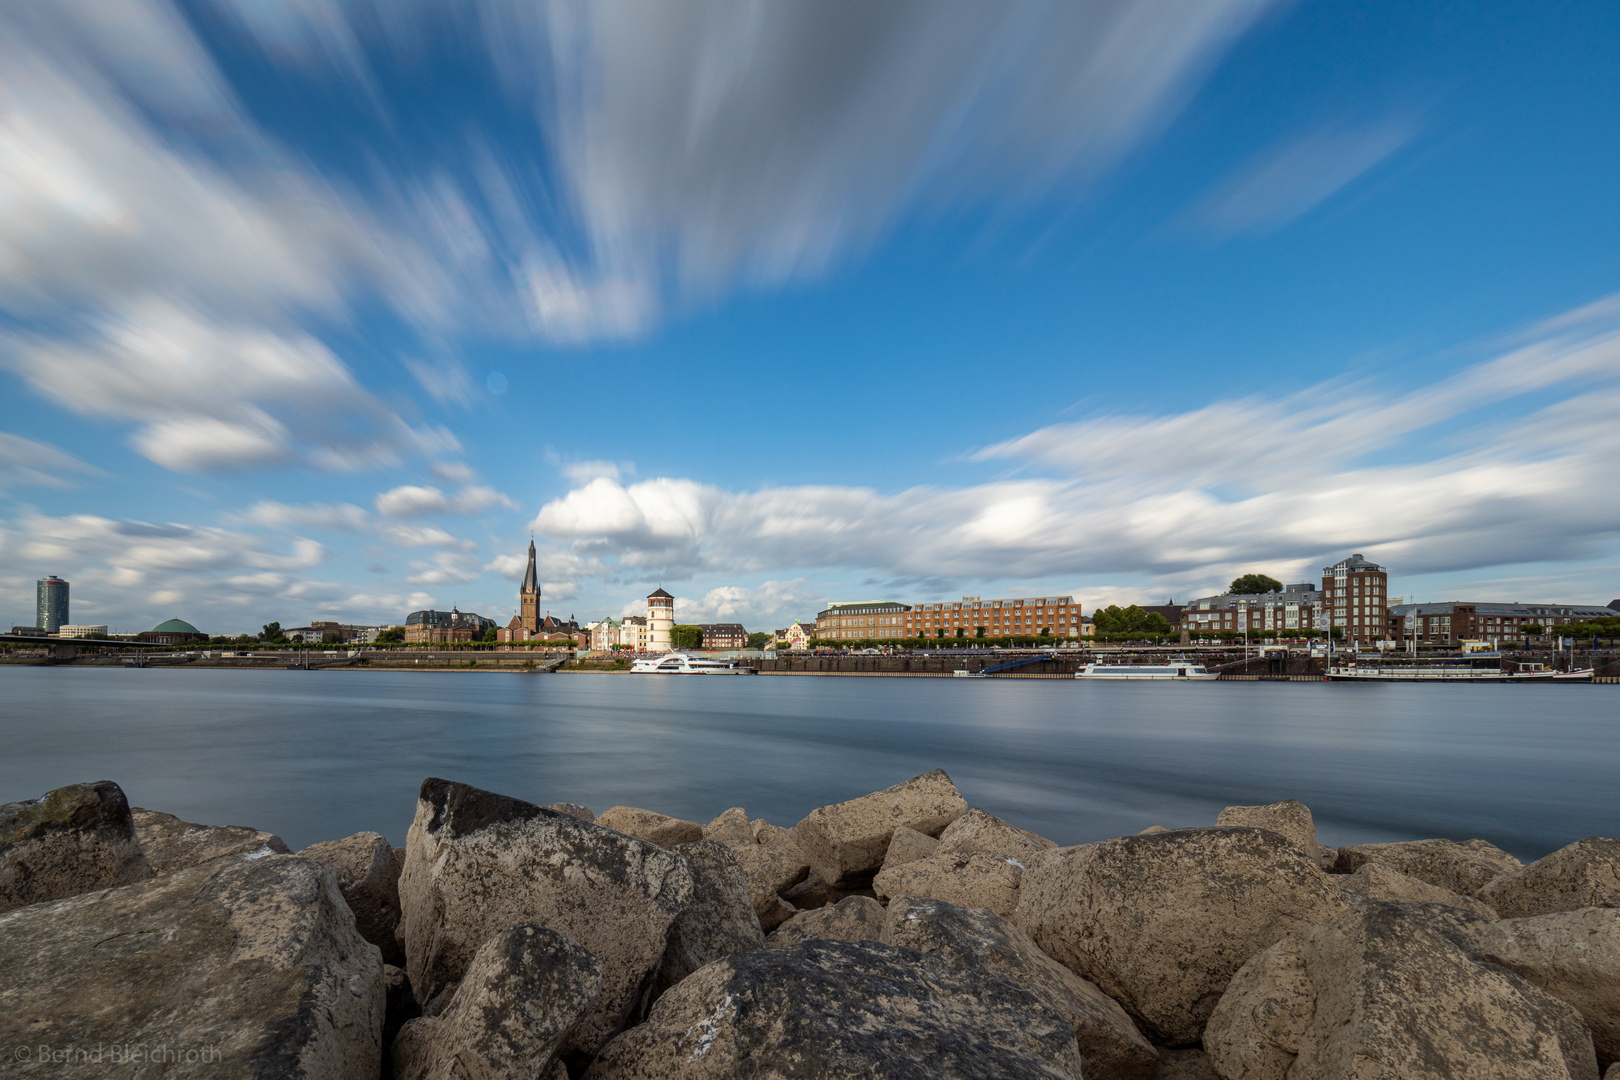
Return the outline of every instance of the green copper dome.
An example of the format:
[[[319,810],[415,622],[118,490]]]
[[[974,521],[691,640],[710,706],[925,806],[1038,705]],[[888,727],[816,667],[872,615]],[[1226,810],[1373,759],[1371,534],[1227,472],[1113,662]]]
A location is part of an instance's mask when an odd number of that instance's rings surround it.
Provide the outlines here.
[[[176,618],[165,621],[154,628],[152,632],[157,633],[201,634],[199,630],[184,620]]]

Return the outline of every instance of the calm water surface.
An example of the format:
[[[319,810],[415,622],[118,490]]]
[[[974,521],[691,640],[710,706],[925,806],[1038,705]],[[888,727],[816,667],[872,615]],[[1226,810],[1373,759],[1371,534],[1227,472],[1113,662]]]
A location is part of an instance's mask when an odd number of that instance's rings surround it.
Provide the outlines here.
[[[863,794],[936,767],[945,767],[969,801],[1066,845],[1165,826],[1212,824],[1222,806],[1297,798],[1311,807],[1323,843],[1480,835],[1527,859],[1587,835],[1620,836],[1620,687],[1360,685],[1305,683],[1106,684],[1061,680],[975,680],[795,677],[701,678],[482,673],[262,672],[0,668],[0,802],[32,797],[68,782],[107,778],[121,783],[133,803],[209,824],[248,824],[280,834],[293,848],[371,828],[402,844],[422,778],[436,774],[541,803],[633,804],[704,822],[730,805],[789,826],[813,807]]]

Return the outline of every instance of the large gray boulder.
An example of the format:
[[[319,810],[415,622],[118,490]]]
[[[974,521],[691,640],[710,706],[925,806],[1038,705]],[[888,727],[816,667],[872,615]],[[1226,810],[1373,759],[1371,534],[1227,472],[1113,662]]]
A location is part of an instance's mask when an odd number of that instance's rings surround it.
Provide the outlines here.
[[[131,885],[23,908],[0,915],[0,1047],[6,1048],[6,1073],[56,1078],[155,1075],[231,1080],[294,1076],[303,1080],[376,1080],[379,1073],[385,990],[382,959],[360,936],[330,872],[318,864],[289,854],[212,862]],[[12,1049],[41,1047],[70,1055],[63,1061],[25,1060]],[[172,1053],[173,1058],[120,1061],[110,1056],[121,1052]]]
[[[1001,918],[987,911],[974,911],[938,900],[904,896],[895,899],[886,911],[881,933],[882,942],[940,956],[966,971],[983,971],[1021,986],[1070,1023],[1076,1037],[1087,1080],[1151,1080],[1159,1057],[1122,1008],[1093,985],[1046,956],[1027,935]]]
[[[943,852],[882,870],[873,881],[873,888],[878,898],[885,900],[902,895],[930,897],[971,908],[984,908],[1004,917],[1011,916],[1017,906],[1021,880],[1025,870],[1024,862],[1012,856],[974,852]]]
[[[701,824],[634,807],[614,806],[597,816],[593,823],[660,846],[669,846],[703,839],[703,828]]]
[[[246,826],[209,826],[185,821],[170,814],[135,807],[132,812],[135,830],[143,851],[157,875],[167,874],[218,858],[237,857],[253,853],[286,854],[291,851],[279,836]]]
[[[1588,907],[1620,907],[1620,839],[1589,837],[1575,842],[1523,867],[1507,871],[1482,887],[1477,894],[1504,918],[1518,918]]]
[[[1409,876],[1458,894],[1473,895],[1491,880],[1522,865],[1515,857],[1484,840],[1476,838],[1460,842],[1443,839],[1435,839],[1345,846],[1338,848],[1334,872],[1349,875],[1368,862],[1380,863]]]
[[[408,837],[400,891],[403,913],[400,932],[407,956],[411,985],[427,1016],[440,1012],[478,948],[493,935],[512,926],[531,924],[566,934],[597,957],[603,966],[601,993],[571,1034],[564,1049],[592,1053],[625,1024],[664,954],[669,929],[692,899],[694,884],[685,859],[666,848],[548,809],[459,783],[432,778],[425,780]]]
[[[1348,894],[1363,899],[1407,903],[1438,903],[1460,908],[1487,918],[1495,918],[1497,914],[1490,906],[1475,898],[1452,893],[1445,889],[1403,874],[1384,864],[1371,862],[1363,864],[1354,874],[1333,876],[1330,880]]]
[[[679,845],[673,849],[684,858],[693,881],[693,898],[671,926],[655,983],[655,993],[661,993],[704,966],[733,953],[762,947],[765,938],[753,905],[749,882],[732,850],[723,843],[706,840]]]
[[[1620,1060],[1620,908],[1594,907],[1525,918],[1469,924],[1466,934],[1453,934],[1454,939],[1477,960],[1504,967],[1579,1010],[1590,1029],[1598,1056],[1604,1063]]]
[[[591,1080],[703,1080],[804,1077],[886,1080],[936,1080],[946,1077],[980,1080],[1080,1080],[1081,1061],[1070,1025],[1026,990],[981,971],[964,970],[940,958],[877,943],[810,940],[791,947],[738,954],[704,968],[662,997],[654,1006],[647,1022],[618,1036],[605,1047],[585,1075]]]
[[[1309,808],[1296,800],[1290,799],[1278,803],[1252,806],[1232,806],[1224,808],[1217,818],[1217,825],[1264,828],[1278,833],[1291,841],[1314,861],[1319,861],[1319,852],[1313,818]]]
[[[1024,873],[1014,920],[1048,954],[1119,1002],[1153,1042],[1176,1046],[1194,1044],[1228,981],[1249,957],[1295,931],[1338,913],[1351,903],[1310,858],[1276,832],[1251,828],[1217,827],[1135,835],[1046,853]]]
[[[880,939],[885,918],[885,908],[874,899],[856,894],[838,902],[798,914],[783,924],[766,939],[766,947],[783,948],[811,939],[858,941]]]
[[[936,770],[884,790],[842,803],[814,809],[792,829],[814,872],[822,881],[839,888],[859,888],[866,884],[882,864],[895,830],[902,826],[936,837],[969,808],[944,770]]]
[[[935,854],[958,853],[980,853],[996,855],[1026,862],[1044,851],[1056,848],[1057,844],[1034,833],[1017,827],[979,808],[973,808],[950,824],[940,833]]]
[[[887,849],[879,872],[927,857],[936,853],[940,840],[907,827],[902,826],[896,829]]]
[[[136,838],[131,812],[121,788],[110,780],[64,786],[36,799],[0,805],[0,912],[91,891],[129,884],[151,878],[153,871]]]
[[[769,931],[792,913],[779,917],[782,908],[781,895],[806,878],[809,868],[808,860],[797,845],[788,843],[768,844],[731,845],[731,849],[748,882],[756,914],[765,930]]]
[[[759,842],[751,823],[743,807],[733,807],[724,811],[703,827],[702,838],[728,844],[752,845]]]
[[[405,967],[405,956],[396,934],[401,915],[398,884],[403,861],[386,839],[376,832],[361,832],[346,838],[318,843],[302,850],[299,854],[322,864],[333,872],[341,892],[355,917],[357,929],[366,940],[379,947],[386,963],[400,967]]]
[[[1598,1074],[1591,1038],[1577,1010],[1508,971],[1476,962],[1450,938],[1483,920],[1454,908],[1369,901],[1283,939],[1253,956],[1232,979],[1204,1031],[1203,1044],[1219,1074],[1229,1080],[1335,1080],[1352,1077],[1428,1080],[1594,1080]]]
[[[413,1019],[402,1028],[392,1047],[393,1080],[497,1080],[542,1076],[552,1067],[565,1036],[584,1014],[600,990],[602,966],[594,956],[564,935],[528,924],[499,931],[479,948],[451,1002],[438,1016]]]

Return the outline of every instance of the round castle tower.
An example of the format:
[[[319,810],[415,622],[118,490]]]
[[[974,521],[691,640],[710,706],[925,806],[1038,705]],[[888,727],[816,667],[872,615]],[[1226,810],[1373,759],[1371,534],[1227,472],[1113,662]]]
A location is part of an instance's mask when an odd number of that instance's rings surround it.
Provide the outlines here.
[[[648,641],[648,650],[652,652],[666,652],[672,649],[671,632],[674,622],[674,597],[660,587],[647,597]]]

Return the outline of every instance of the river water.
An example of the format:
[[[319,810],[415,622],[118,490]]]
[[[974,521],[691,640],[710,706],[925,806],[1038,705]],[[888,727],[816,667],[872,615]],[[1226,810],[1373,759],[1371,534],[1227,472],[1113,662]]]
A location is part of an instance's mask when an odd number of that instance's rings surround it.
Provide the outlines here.
[[[402,845],[422,778],[435,774],[540,803],[631,804],[703,822],[732,805],[787,826],[816,806],[864,794],[934,768],[946,769],[970,802],[1066,845],[1164,826],[1211,825],[1222,806],[1297,798],[1312,808],[1321,842],[1330,844],[1427,837],[1483,837],[1528,860],[1587,835],[1620,836],[1620,687],[1569,685],[1454,686],[1320,683],[1098,683],[1063,680],[800,677],[705,678],[446,672],[276,672],[0,668],[0,802],[32,797],[72,781],[113,779],[133,803],[208,824],[246,824],[278,833],[294,848],[370,828]]]

